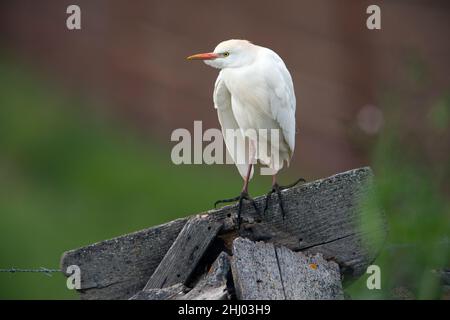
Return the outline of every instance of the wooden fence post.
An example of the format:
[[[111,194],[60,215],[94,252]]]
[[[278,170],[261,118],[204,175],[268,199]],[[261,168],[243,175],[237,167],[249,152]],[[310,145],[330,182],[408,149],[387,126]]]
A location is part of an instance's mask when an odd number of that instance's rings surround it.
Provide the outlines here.
[[[318,298],[337,299],[342,297],[341,292],[335,281],[337,277],[333,261],[339,266],[340,277],[349,282],[365,273],[367,266],[373,262],[380,249],[386,234],[386,225],[383,213],[379,208],[363,206],[371,195],[373,187],[373,173],[368,167],[352,170],[323,179],[307,183],[282,191],[286,214],[284,220],[275,201],[271,201],[267,213],[260,217],[249,204],[243,207],[241,230],[237,230],[236,206],[232,205],[198,214],[194,217],[184,218],[63,253],[60,267],[64,272],[69,265],[78,265],[81,270],[81,284],[80,295],[82,299],[170,298],[201,299],[214,298],[251,298],[252,294],[240,283],[234,283],[243,276],[236,266],[239,262],[232,257],[234,273],[232,277],[228,272],[226,286],[222,280],[221,287],[225,285],[227,292],[201,295],[201,281],[208,281],[202,271],[210,267],[222,250],[231,255],[240,248],[238,237],[246,238],[252,241],[264,241],[254,245],[267,255],[265,263],[279,270],[266,270],[272,278],[289,277],[289,282],[277,280],[272,298],[289,299],[309,299]],[[322,278],[321,294],[314,290],[306,292],[301,287],[306,285],[309,289],[317,284],[315,274]],[[261,209],[264,205],[264,197],[257,197],[256,202]],[[308,263],[319,265],[315,273],[308,269]],[[287,267],[294,262],[296,267]],[[283,289],[280,294],[279,283]]]

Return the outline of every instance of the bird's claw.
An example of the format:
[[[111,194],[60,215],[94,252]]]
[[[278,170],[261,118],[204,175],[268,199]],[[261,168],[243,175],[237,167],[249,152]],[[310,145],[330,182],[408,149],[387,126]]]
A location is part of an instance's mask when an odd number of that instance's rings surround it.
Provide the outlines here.
[[[219,200],[215,202],[214,207],[216,208],[217,205],[221,203],[226,203],[238,201],[238,206],[237,219],[238,229],[240,229],[241,217],[243,201],[244,200],[250,201],[258,215],[261,213],[254,199],[250,197],[248,193],[244,191],[238,196],[233,198],[227,199]]]
[[[219,200],[214,203],[214,208],[217,209],[217,206],[218,204],[227,203],[235,202],[239,200],[242,194],[240,195],[232,198]]]
[[[299,178],[298,180],[291,184],[284,186],[280,186],[280,189],[283,190],[288,189],[297,185],[300,183],[304,183],[307,181],[303,178]]]
[[[272,184],[272,189],[266,194],[264,211],[265,214],[267,210],[269,205],[269,201],[271,197],[272,194],[275,193],[277,194],[279,201],[280,209],[282,214],[283,220],[285,217],[285,212],[281,195],[281,191],[282,189],[278,184],[274,184],[273,186]]]
[[[295,182],[289,185],[285,186],[281,186],[276,183],[272,185],[272,189],[266,194],[264,212],[265,214],[267,210],[269,205],[270,198],[273,193],[276,193],[278,197],[280,209],[283,219],[285,218],[286,214],[286,212],[283,203],[281,192],[283,190],[288,189],[300,183],[301,182],[306,182],[306,180],[302,178],[300,178]]]

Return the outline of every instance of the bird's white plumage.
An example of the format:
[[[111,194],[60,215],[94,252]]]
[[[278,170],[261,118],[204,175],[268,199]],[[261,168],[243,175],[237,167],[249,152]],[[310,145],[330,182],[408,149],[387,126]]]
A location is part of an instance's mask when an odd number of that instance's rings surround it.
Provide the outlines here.
[[[214,95],[214,104],[216,108],[227,148],[234,161],[241,175],[245,177],[250,159],[246,153],[245,136],[252,140],[254,139],[246,134],[246,129],[269,129],[267,130],[278,129],[281,134],[279,143],[272,143],[269,138],[268,144],[272,152],[279,152],[279,161],[265,157],[267,153],[265,149],[266,141],[259,139],[258,151],[255,158],[272,169],[275,173],[282,168],[285,161],[289,162],[295,147],[295,122],[296,100],[291,76],[282,59],[273,51],[267,48],[254,45],[244,40],[229,40],[217,45],[214,53],[230,52],[228,57],[207,62],[207,64],[220,68],[221,70],[215,84]],[[227,133],[227,129],[239,129],[240,134],[232,137]],[[237,160],[245,159],[245,163]]]
[[[237,122],[231,106],[231,95],[226,87],[224,82],[221,78],[220,72],[215,84],[213,99],[214,99],[214,104],[217,110],[219,121],[221,125],[224,138],[228,151],[235,163],[241,176],[245,176],[248,168],[247,161],[240,161],[240,159],[245,159],[246,150],[245,149],[245,140],[243,135],[240,130],[239,124]],[[230,129],[235,133],[232,134],[228,129]]]

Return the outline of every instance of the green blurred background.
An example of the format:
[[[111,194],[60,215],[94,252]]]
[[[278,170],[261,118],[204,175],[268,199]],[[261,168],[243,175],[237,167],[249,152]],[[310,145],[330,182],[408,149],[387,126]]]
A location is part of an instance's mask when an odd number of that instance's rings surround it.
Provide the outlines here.
[[[450,268],[450,154],[450,87],[448,31],[450,27],[450,6],[444,1],[400,1],[382,2],[382,31],[370,31],[365,28],[365,1],[349,1],[345,8],[332,1],[285,1],[274,15],[272,5],[261,1],[185,4],[175,1],[158,2],[138,1],[132,6],[125,1],[19,1],[2,1],[0,11],[0,268],[58,268],[62,252],[211,208],[215,200],[234,195],[241,186],[241,179],[234,166],[174,165],[170,159],[171,148],[170,133],[177,128],[193,129],[193,120],[203,120],[203,129],[219,126],[210,96],[217,71],[198,64],[187,64],[183,58],[189,54],[212,49],[219,41],[234,37],[246,38],[275,49],[284,58],[293,75],[298,101],[297,121],[299,130],[293,166],[284,172],[281,181],[289,182],[299,175],[311,180],[369,164],[375,172],[377,189],[364,207],[381,206],[387,214],[389,233],[382,252],[376,262],[382,268],[382,290],[367,290],[364,276],[345,290],[354,299],[407,298],[425,299],[450,298],[433,271]],[[0,273],[0,299],[72,299],[78,296],[66,288],[65,278],[58,274]],[[68,31],[65,26],[67,4],[79,4],[82,10],[82,31]],[[270,177],[256,177],[249,190],[254,195],[266,193]]]

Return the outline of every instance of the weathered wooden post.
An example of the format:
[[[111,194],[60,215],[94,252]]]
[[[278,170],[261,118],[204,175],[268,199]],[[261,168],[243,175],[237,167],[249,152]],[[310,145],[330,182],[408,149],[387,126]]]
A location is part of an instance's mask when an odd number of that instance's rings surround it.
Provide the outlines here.
[[[70,265],[78,265],[81,270],[81,284],[80,295],[82,299],[292,299],[343,299],[341,279],[350,281],[365,273],[367,267],[376,257],[386,233],[384,217],[380,209],[363,210],[363,206],[373,187],[373,173],[368,167],[353,170],[291,188],[282,192],[286,213],[284,220],[277,205],[271,205],[265,215],[259,217],[250,207],[245,207],[241,229],[237,231],[235,206],[228,206],[171,222],[67,252],[62,255],[61,266],[63,271]],[[259,207],[263,207],[264,198],[255,199]]]
[[[338,264],[333,261],[327,261],[319,254],[306,256],[300,252],[296,253],[284,247],[277,247],[273,244],[260,242],[255,243],[247,239],[237,238],[233,244],[233,251],[232,268],[237,297],[244,300],[303,300],[308,299],[335,300],[344,298]]]

